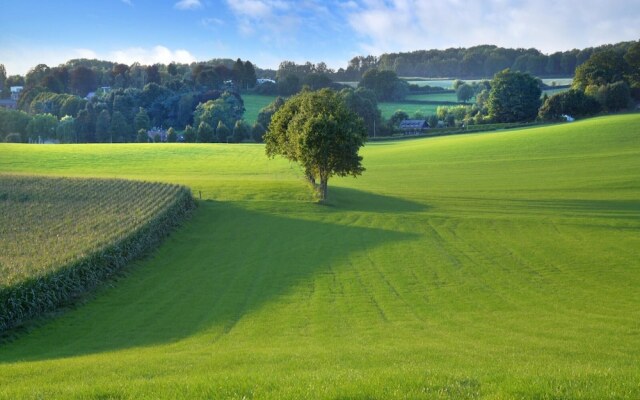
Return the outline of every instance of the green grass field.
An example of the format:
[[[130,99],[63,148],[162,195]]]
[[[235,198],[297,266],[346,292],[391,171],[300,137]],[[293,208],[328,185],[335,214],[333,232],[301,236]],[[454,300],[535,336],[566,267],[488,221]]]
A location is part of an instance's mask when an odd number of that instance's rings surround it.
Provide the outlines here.
[[[429,93],[427,94],[411,94],[405,97],[407,100],[416,101],[433,101],[454,102],[458,102],[456,93]]]
[[[570,90],[567,88],[551,88],[553,89],[543,90],[543,95],[546,94],[550,97],[550,96]]]
[[[426,116],[428,116],[436,113],[436,110],[438,106],[437,104],[423,104],[415,103],[393,102],[386,102],[382,103],[378,103],[378,108],[380,109],[382,117],[386,119],[390,118],[396,111],[400,110],[406,112],[411,118],[415,113],[419,112]]]
[[[251,125],[255,123],[260,110],[270,104],[278,96],[272,96],[252,94],[241,94],[242,98],[244,102],[245,112],[244,116],[244,120]]]
[[[186,184],[204,197],[193,217],[149,258],[137,264],[125,278],[99,292],[94,299],[0,347],[0,398],[154,398],[501,399],[640,399],[640,114],[631,114],[521,130],[369,144],[362,150],[366,171],[362,177],[330,179],[329,205],[314,204],[297,167],[283,160],[267,160],[262,145],[66,145],[54,146],[0,145],[0,172],[133,178]]]

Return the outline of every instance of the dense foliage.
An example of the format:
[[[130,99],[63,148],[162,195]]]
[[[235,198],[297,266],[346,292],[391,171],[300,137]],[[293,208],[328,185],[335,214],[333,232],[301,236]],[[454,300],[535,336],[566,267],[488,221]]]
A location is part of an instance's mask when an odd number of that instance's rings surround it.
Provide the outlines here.
[[[546,99],[539,112],[539,118],[550,121],[563,119],[563,115],[574,117],[582,117],[595,114],[601,110],[601,106],[594,97],[586,95],[583,91],[573,89],[568,91],[556,94]]]
[[[131,142],[140,139],[139,130],[155,127],[163,129],[174,127],[181,130],[200,121],[194,121],[194,113],[199,105],[222,98],[225,102],[229,96],[234,96],[239,104],[224,110],[227,114],[220,118],[232,127],[242,116],[243,108],[239,90],[255,87],[257,71],[249,61],[222,59],[201,63],[142,66],[138,64],[128,65],[94,60],[72,60],[60,66],[51,68],[43,64],[36,66],[25,75],[24,87],[17,104],[19,109],[32,115],[49,114],[56,118],[56,127],[42,127],[37,122],[29,131],[24,124],[14,122],[21,117],[11,116],[12,123],[0,123],[0,134],[17,133],[21,141],[58,140],[62,142]],[[59,136],[56,131],[57,123],[66,116],[71,117],[73,122]],[[218,120],[209,122],[216,126]],[[68,133],[73,127],[73,134]]]
[[[92,288],[134,259],[156,246],[194,205],[189,189],[175,185],[117,180],[79,179],[0,176],[0,288],[0,331],[45,311],[50,311]]]
[[[377,101],[386,101],[403,100],[409,91],[408,84],[398,78],[397,74],[392,71],[386,70],[379,71],[377,68],[372,68],[364,73],[358,87],[371,90],[375,94]]]
[[[637,42],[623,42],[613,45],[607,45],[580,50],[576,49],[562,52],[557,52],[547,55],[536,49],[513,49],[503,48],[491,45],[483,45],[467,48],[451,48],[444,50],[423,50],[401,53],[390,53],[384,54],[379,57],[356,57],[350,61],[344,74],[348,76],[359,76],[371,67],[391,70],[402,76],[445,77],[478,78],[490,77],[507,68],[520,72],[526,72],[539,77],[554,76],[573,76],[576,68],[587,60],[594,54],[609,49],[620,49],[624,51]]]
[[[491,82],[491,89],[489,96],[487,105],[489,118],[495,122],[512,122],[531,121],[536,118],[540,105],[540,101],[541,91],[539,81],[534,78],[529,74],[504,70],[497,74]]]
[[[264,110],[255,127],[235,129],[236,124],[244,118],[244,103],[241,94],[292,96],[304,89],[332,88],[342,93],[349,108],[363,118],[369,135],[391,134],[394,124],[383,121],[377,110],[378,102],[414,104],[438,103],[437,106],[454,106],[455,101],[465,103],[475,99],[464,118],[439,119],[431,126],[455,126],[501,121],[530,121],[538,112],[531,111],[536,101],[531,97],[524,113],[522,101],[508,102],[505,97],[500,101],[513,115],[499,114],[495,96],[490,100],[490,81],[468,83],[458,80],[454,83],[455,99],[434,102],[415,100],[416,96],[437,92],[444,93],[444,88],[405,83],[398,75],[466,78],[492,75],[506,67],[512,71],[538,77],[576,74],[573,87],[596,100],[603,111],[614,112],[633,106],[632,99],[640,100],[640,42],[623,42],[617,44],[545,55],[534,49],[506,49],[492,46],[386,54],[379,57],[354,57],[346,69],[333,70],[323,62],[298,64],[283,60],[277,71],[257,69],[250,61],[219,59],[190,64],[129,65],[95,60],[73,60],[54,68],[40,63],[24,76],[8,76],[4,66],[0,65],[0,94],[8,98],[10,85],[25,85],[17,103],[19,111],[0,110],[0,140],[16,142],[122,142],[168,140],[168,128],[172,127],[175,133],[170,140],[192,142],[235,142],[248,139],[260,141],[261,133],[268,128],[270,117],[275,110]],[[412,119],[433,119],[436,106],[419,108],[383,104],[385,117],[403,108]],[[253,124],[256,112],[267,102],[250,102],[247,121]],[[359,81],[358,87],[368,91],[355,93],[343,81]],[[144,134],[144,130],[163,131],[164,135]],[[588,107],[577,115],[590,115],[594,109]],[[520,95],[511,90],[514,99]]]
[[[344,176],[350,175],[355,176],[359,175],[364,171],[358,151],[363,146],[367,136],[363,121],[357,114],[347,108],[340,94],[328,89],[317,91],[304,91],[288,100],[274,115],[264,138],[266,145],[266,153],[269,157],[282,156],[301,165],[309,182],[315,186],[318,181],[317,191],[321,200],[326,200],[328,179],[333,175]]]

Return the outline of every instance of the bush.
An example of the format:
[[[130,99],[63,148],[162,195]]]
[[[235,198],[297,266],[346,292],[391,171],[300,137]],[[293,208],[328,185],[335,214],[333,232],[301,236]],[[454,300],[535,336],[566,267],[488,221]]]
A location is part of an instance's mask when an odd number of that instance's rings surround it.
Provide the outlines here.
[[[136,142],[141,143],[146,143],[148,142],[148,138],[147,133],[145,129],[139,129],[136,136]]]
[[[216,129],[216,138],[218,142],[224,143],[228,141],[228,137],[229,137],[231,133],[228,127],[221,121],[219,121],[219,122]]]
[[[251,132],[251,128],[242,120],[238,120],[235,124],[233,129],[233,133],[230,140],[234,143],[241,143],[244,139],[249,137]]]
[[[194,128],[190,125],[186,125],[184,132],[184,141],[188,143],[194,143],[196,140],[196,132]]]
[[[170,143],[175,143],[177,140],[177,134],[173,127],[170,127],[167,132],[167,141]]]
[[[277,84],[270,82],[264,82],[256,87],[254,91],[258,94],[265,95],[276,95],[278,92],[278,88]]]
[[[539,117],[543,120],[550,121],[563,119],[562,115],[569,115],[575,117],[594,115],[600,111],[601,107],[596,99],[577,89],[573,89],[568,91],[556,94],[546,99],[539,112]]]
[[[628,107],[631,99],[631,92],[628,85],[621,81],[619,81],[612,84],[600,85],[590,85],[585,88],[585,93],[595,98],[605,110],[615,112],[624,109]]]
[[[200,143],[209,143],[213,142],[214,137],[214,133],[213,129],[208,123],[203,121],[199,124],[197,132],[197,137],[196,141]]]
[[[400,122],[405,121],[403,120],[409,119],[409,115],[405,112],[401,110],[398,110],[390,117],[388,122],[391,127],[395,127],[399,126]]]
[[[251,136],[254,141],[258,143],[262,143],[264,141],[263,137],[266,132],[266,130],[260,123],[256,122],[253,126],[251,130]]]
[[[9,143],[22,143],[23,141],[21,135],[18,133],[8,133],[4,139],[4,142]]]

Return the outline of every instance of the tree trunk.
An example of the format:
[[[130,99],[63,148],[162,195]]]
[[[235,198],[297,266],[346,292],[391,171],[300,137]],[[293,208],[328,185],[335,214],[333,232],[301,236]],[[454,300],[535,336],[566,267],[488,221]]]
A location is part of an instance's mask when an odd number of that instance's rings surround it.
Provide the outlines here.
[[[327,198],[328,192],[328,178],[326,177],[321,177],[321,180],[319,188],[320,200],[324,202]]]

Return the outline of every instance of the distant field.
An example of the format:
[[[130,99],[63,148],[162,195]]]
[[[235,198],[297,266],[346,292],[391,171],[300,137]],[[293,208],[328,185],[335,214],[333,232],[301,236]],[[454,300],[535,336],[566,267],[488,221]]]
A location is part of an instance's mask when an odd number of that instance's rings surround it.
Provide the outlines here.
[[[242,98],[244,102],[245,109],[244,120],[251,125],[255,123],[260,110],[272,102],[277,96],[266,96],[254,94],[241,94]]]
[[[458,79],[432,79],[424,78],[404,77],[400,77],[409,83],[421,86],[441,87],[448,90],[453,89],[453,83]],[[554,81],[558,86],[570,85],[572,84],[573,78],[542,78],[543,83],[551,86]],[[463,80],[465,82],[469,83],[478,82],[486,80],[491,80],[492,78],[483,79]],[[339,82],[339,83],[355,87],[357,86],[357,82]]]
[[[427,116],[435,113],[438,105],[434,104],[417,104],[413,103],[391,102],[386,102],[384,103],[378,103],[378,107],[380,110],[383,117],[387,119],[391,117],[396,111],[401,110],[407,113],[411,118],[416,112],[420,112]]]
[[[428,94],[411,94],[406,97],[407,100],[420,101],[439,101],[454,102],[458,102],[456,93],[430,93]]]
[[[423,86],[442,87],[446,89],[452,89],[454,83],[456,79],[434,79],[418,78],[402,77],[410,84],[414,84],[419,86]],[[546,78],[541,80],[546,84],[551,86],[554,81],[558,85],[571,85],[573,78]],[[477,82],[485,80],[491,80],[491,77],[486,79],[474,80],[462,80],[465,82],[470,83]]]
[[[410,78],[403,78],[410,84],[421,86],[441,87],[445,89],[449,90],[453,89],[453,85],[456,79],[435,79],[431,80],[427,79],[419,79],[413,80]],[[462,80],[467,83],[471,83],[483,81],[483,79],[478,80]]]
[[[543,96],[545,93],[549,96],[569,90],[570,89],[564,88],[560,89],[552,89],[544,90],[543,92]]]
[[[362,151],[366,172],[359,178],[331,178],[328,205],[314,204],[298,167],[282,159],[268,160],[261,145],[190,144],[63,145],[49,146],[0,144],[0,170],[14,173],[121,177],[185,184],[204,197],[193,217],[152,255],[114,285],[101,291],[95,299],[2,346],[0,353],[0,398],[141,399],[172,398],[343,399],[640,399],[640,162],[640,114],[630,114],[520,130],[368,144]]]
[[[395,111],[400,110],[407,112],[410,116],[419,111],[427,115],[434,114],[438,105],[428,104],[427,105],[396,102],[390,102],[388,103],[379,103],[378,105],[384,118],[389,118]],[[243,94],[242,97],[245,103],[246,110],[244,118],[248,123],[252,124],[256,121],[259,111],[274,100],[277,96],[267,96],[248,94]],[[449,101],[457,101],[456,94],[428,94],[426,95],[411,95],[407,97],[408,100]]]

